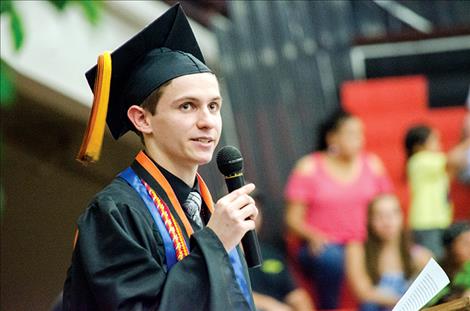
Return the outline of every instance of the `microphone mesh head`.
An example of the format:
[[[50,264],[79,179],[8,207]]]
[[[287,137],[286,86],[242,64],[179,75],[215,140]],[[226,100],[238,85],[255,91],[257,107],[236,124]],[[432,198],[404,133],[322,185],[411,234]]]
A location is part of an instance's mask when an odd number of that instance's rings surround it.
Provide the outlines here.
[[[243,158],[240,152],[236,147],[230,146],[226,146],[218,151],[216,159],[217,165],[220,171],[224,176],[228,176],[242,171],[243,167]]]

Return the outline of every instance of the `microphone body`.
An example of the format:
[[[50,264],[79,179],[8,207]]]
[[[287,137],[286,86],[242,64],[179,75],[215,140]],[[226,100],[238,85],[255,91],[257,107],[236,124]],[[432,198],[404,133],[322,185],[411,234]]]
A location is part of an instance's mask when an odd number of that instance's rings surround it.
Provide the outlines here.
[[[243,160],[239,151],[235,147],[227,146],[220,150],[217,156],[217,162],[219,169],[225,177],[225,181],[229,193],[245,185],[245,180],[242,171],[242,162]],[[261,266],[262,262],[262,257],[257,235],[255,230],[249,230],[244,236],[241,241],[245,255],[248,268],[253,268]]]

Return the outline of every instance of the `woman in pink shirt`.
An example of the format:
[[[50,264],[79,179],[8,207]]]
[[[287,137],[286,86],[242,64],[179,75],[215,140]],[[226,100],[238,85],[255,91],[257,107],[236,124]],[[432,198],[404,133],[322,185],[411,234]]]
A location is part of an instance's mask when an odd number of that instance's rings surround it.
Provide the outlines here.
[[[287,204],[286,222],[289,230],[303,242],[298,255],[299,263],[316,286],[317,299],[319,309],[333,309],[338,307],[340,290],[344,275],[344,245],[352,241],[363,241],[366,236],[366,214],[368,202],[377,194],[391,191],[391,183],[379,158],[375,155],[363,152],[364,138],[362,122],[356,117],[343,111],[338,111],[326,122],[320,132],[320,151],[306,155],[298,161],[288,180],[285,192]]]

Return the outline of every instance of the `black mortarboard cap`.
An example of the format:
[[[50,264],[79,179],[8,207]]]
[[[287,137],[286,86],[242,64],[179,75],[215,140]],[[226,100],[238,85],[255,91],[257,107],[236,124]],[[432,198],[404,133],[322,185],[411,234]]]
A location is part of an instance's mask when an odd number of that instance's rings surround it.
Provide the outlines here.
[[[112,69],[107,116],[106,120],[113,137],[117,139],[128,131],[135,129],[127,116],[127,111],[130,106],[136,104],[138,105],[156,89],[166,82],[180,76],[211,71],[204,63],[204,58],[187,19],[180,5],[176,4],[128,41],[111,53]],[[97,73],[97,66],[95,66],[86,73],[86,77],[90,86],[93,90]]]

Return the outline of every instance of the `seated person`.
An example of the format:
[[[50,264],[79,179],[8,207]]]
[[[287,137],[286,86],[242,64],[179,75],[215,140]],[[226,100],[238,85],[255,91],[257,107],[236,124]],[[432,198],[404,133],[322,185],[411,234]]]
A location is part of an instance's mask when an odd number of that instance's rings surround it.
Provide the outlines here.
[[[445,231],[443,241],[445,248],[445,255],[442,264],[443,268],[451,280],[451,284],[446,291],[444,296],[438,301],[441,303],[460,298],[466,296],[470,296],[470,221],[461,221],[453,224]]]
[[[390,194],[380,195],[373,199],[368,208],[367,228],[368,236],[365,243],[353,242],[347,245],[345,262],[347,278],[360,304],[360,311],[382,311],[391,309],[405,292],[411,280],[425,265],[431,256],[429,251],[419,246],[410,246],[406,238],[403,228],[403,216],[397,196]]]
[[[358,117],[342,110],[338,110],[330,115],[321,126],[319,131],[317,151],[303,156],[296,164],[289,177],[285,188],[286,210],[285,218],[287,227],[293,238],[302,245],[291,254],[298,263],[315,293],[315,302],[320,309],[336,309],[343,303],[341,293],[344,281],[344,259],[345,245],[352,241],[364,241],[366,236],[366,212],[368,202],[379,193],[389,192],[392,186],[381,160],[377,155],[367,152],[365,146],[363,123]]]
[[[285,256],[276,248],[260,241],[260,246],[263,259],[263,263],[261,267],[249,270],[252,285],[254,302],[257,310],[264,311],[313,311],[314,307],[307,292],[303,289],[297,286],[287,267]],[[262,220],[261,214],[263,199],[259,193],[255,193],[253,197],[255,200],[259,213],[255,221],[257,231],[261,230]]]

